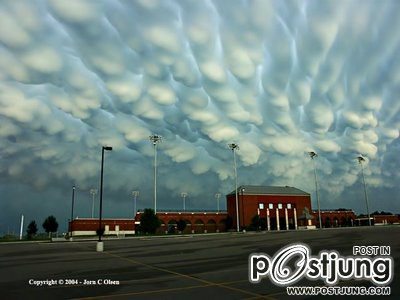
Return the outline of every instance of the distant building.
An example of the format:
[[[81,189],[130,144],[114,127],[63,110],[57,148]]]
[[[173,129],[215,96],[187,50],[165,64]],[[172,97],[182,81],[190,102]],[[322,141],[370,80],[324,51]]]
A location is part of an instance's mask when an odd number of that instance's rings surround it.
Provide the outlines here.
[[[323,228],[340,227],[355,226],[356,224],[355,219],[356,221],[356,216],[353,210],[349,209],[334,209],[330,210],[321,210],[321,219]],[[312,212],[314,217],[316,226],[319,228],[319,221],[318,210],[313,210]]]
[[[389,214],[371,214],[371,224],[374,225],[391,225],[400,224],[400,219],[399,215]],[[368,225],[368,217],[359,217],[355,219],[355,225],[360,226]]]
[[[161,225],[157,232],[160,233],[177,232],[177,222],[183,219],[186,223],[186,227],[183,233],[208,233],[221,232],[226,230],[225,225],[225,220],[227,215],[226,211],[190,211],[186,212],[180,211],[158,211],[156,214],[161,221]],[[140,223],[141,211],[138,211],[136,215],[135,219],[102,219],[102,226],[105,230],[104,233],[105,236],[110,235],[120,236],[137,234],[136,232]],[[69,223],[69,232],[72,232],[72,236],[94,236],[99,226],[99,219],[83,218],[79,219],[74,219],[72,223]]]
[[[102,219],[102,226],[105,230],[103,235],[115,235],[117,236],[122,235],[126,235],[135,234],[135,228],[134,219]],[[85,218],[75,219],[71,222],[69,222],[69,232],[72,232],[72,236],[88,236],[95,235],[99,227],[99,219]]]
[[[319,218],[317,210],[312,210],[310,194],[294,187],[286,186],[263,186],[243,185],[238,188],[238,206],[239,228],[242,230],[250,227],[255,216],[262,220],[266,230],[282,230],[319,227]],[[177,223],[182,219],[186,224],[183,234],[223,232],[231,228],[235,231],[237,227],[236,200],[235,190],[226,195],[227,211],[158,211],[157,215],[162,224],[156,233],[169,233],[178,232]],[[353,210],[345,209],[334,209],[332,210],[321,210],[322,227],[324,228],[368,225],[368,217],[357,218]],[[139,228],[142,211],[138,211],[134,219],[102,219],[102,225],[105,230],[104,235],[129,235],[136,234]],[[68,225],[72,236],[96,235],[99,223],[99,219],[76,219]],[[399,215],[383,214],[371,214],[372,225],[400,224]]]
[[[177,227],[177,222],[181,220],[185,221],[186,227],[183,233],[208,233],[221,232],[226,230],[225,225],[225,220],[227,216],[226,211],[157,211],[156,214],[161,221],[161,225],[159,229],[158,228],[158,233],[178,232]],[[140,224],[141,211],[138,211],[135,220],[137,225]]]
[[[381,225],[396,224],[400,224],[400,219],[399,215],[387,214],[383,215],[379,214],[381,215],[373,215],[373,221],[375,225]]]
[[[314,225],[314,217],[311,213],[311,203],[310,194],[296,188],[287,186],[259,186],[246,185],[238,187],[238,197],[239,228],[243,229],[251,225],[253,217],[257,215],[261,218],[267,219],[267,230],[297,229],[299,227],[307,227],[312,228]],[[237,221],[236,210],[236,198],[235,191],[233,191],[225,197],[227,197],[227,208],[228,214],[233,220],[233,227],[236,228]]]

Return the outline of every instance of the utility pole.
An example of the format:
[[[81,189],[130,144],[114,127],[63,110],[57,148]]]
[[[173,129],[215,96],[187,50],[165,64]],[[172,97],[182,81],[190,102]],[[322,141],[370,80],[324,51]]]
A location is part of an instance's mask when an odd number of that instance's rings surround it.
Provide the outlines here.
[[[236,216],[237,232],[239,232],[239,221],[238,202],[238,185],[237,172],[236,155],[236,151],[239,150],[239,145],[234,143],[232,143],[228,145],[230,149],[231,149],[233,153],[234,167],[235,186],[235,191],[236,209]]]
[[[76,190],[75,184],[72,188],[72,201],[71,210],[70,227],[70,239],[72,242],[72,235],[73,229],[72,231],[73,219],[74,210],[75,194],[75,188]]]
[[[217,193],[216,192],[215,197],[217,200],[217,212],[221,211],[220,210],[219,201],[221,194],[222,193]]]
[[[153,143],[154,149],[154,211],[156,215],[157,209],[157,144],[162,142],[162,137],[159,135],[154,134],[154,135],[149,136],[150,141]]]
[[[90,193],[92,196],[92,204],[91,217],[93,220],[94,216],[94,198],[97,193],[97,189],[90,189]]]
[[[104,156],[104,152],[107,151],[112,151],[113,148],[109,146],[102,146],[101,166],[100,185],[100,196],[99,215],[99,225],[98,232],[99,238],[96,247],[97,252],[102,252],[104,248],[103,247],[102,236],[103,232],[102,227],[102,209],[103,189],[103,182]]]
[[[319,224],[319,228],[322,229],[322,221],[321,216],[320,203],[318,187],[318,182],[317,178],[316,167],[315,163],[314,158],[318,157],[317,153],[316,153],[313,151],[309,152],[308,153],[313,163],[314,172],[315,186],[317,200],[318,212]]]
[[[363,162],[365,162],[365,160],[361,155],[357,157],[359,163],[361,167],[362,175],[363,184],[364,188],[364,193],[366,206],[368,218],[368,222],[369,226],[372,226],[371,221],[369,209],[369,204],[367,192],[367,188],[366,186],[364,174],[363,167]]]
[[[139,195],[139,191],[132,191],[132,195],[134,198],[134,218],[136,217],[137,207],[137,198]]]
[[[182,192],[181,195],[181,196],[183,199],[183,211],[186,211],[186,208],[185,201],[188,194],[186,192]]]

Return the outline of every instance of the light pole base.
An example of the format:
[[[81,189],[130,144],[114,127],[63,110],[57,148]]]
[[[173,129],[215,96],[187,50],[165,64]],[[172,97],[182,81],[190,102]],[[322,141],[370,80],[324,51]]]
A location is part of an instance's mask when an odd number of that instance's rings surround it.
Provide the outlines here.
[[[103,252],[104,248],[104,246],[103,242],[97,242],[96,247],[96,251],[99,252]]]

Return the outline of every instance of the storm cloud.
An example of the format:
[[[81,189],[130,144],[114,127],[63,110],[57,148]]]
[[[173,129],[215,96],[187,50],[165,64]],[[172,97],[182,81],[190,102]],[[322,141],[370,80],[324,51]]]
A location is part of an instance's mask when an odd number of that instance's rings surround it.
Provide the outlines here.
[[[396,1],[202,1],[192,0],[170,1],[145,0],[129,1],[3,1],[0,5],[0,120],[1,232],[10,223],[17,223],[18,214],[24,213],[32,219],[54,214],[63,220],[69,217],[71,186],[78,185],[77,216],[89,216],[90,189],[98,187],[102,144],[112,146],[114,151],[105,153],[105,216],[132,216],[132,190],[140,190],[138,207],[152,207],[153,173],[153,147],[148,138],[153,132],[164,137],[158,148],[158,208],[181,208],[180,192],[188,192],[187,209],[215,209],[215,192],[225,194],[234,189],[233,156],[226,144],[236,142],[241,147],[237,153],[239,184],[290,185],[314,194],[312,163],[306,152],[313,150],[319,154],[316,163],[320,183],[322,208],[348,207],[364,213],[360,171],[356,158],[360,153],[366,157],[365,172],[372,209],[399,212],[400,152],[399,130],[400,126],[400,4]]]

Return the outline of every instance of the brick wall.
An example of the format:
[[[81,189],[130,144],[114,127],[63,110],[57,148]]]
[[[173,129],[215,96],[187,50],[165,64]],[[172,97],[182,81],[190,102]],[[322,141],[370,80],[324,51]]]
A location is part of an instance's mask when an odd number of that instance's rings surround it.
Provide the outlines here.
[[[294,229],[294,208],[296,211],[299,227],[306,224],[298,218],[303,214],[303,211],[306,207],[311,215],[311,203],[310,196],[302,195],[243,195],[239,192],[238,196],[239,216],[239,227],[241,228],[249,226],[253,217],[258,214],[258,208],[259,210],[260,217],[266,217],[268,208],[270,215],[272,229],[276,229],[276,210],[278,207],[278,214],[280,226],[282,228],[286,228],[286,224],[285,207],[287,210],[289,227]],[[236,207],[235,194],[231,195],[227,195],[227,205],[228,215],[233,218],[234,224],[234,228],[236,228]]]

